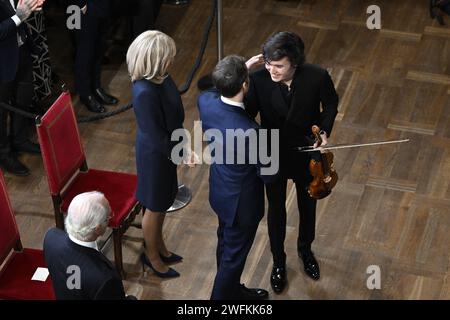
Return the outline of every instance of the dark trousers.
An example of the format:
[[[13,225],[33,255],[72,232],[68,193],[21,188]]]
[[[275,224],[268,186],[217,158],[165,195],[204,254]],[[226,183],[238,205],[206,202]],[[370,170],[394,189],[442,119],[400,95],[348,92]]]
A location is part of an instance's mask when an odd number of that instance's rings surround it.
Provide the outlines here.
[[[212,300],[220,300],[239,299],[240,278],[243,271],[248,254],[254,241],[258,224],[250,226],[227,226],[219,220],[219,226],[217,231],[218,243],[216,252],[217,264],[217,273],[215,279],[211,297]]]
[[[285,205],[286,199],[287,179],[282,178],[271,184],[266,184],[266,192],[268,200],[268,230],[274,265],[280,267],[284,266],[286,262],[286,255],[284,249],[284,243],[286,235],[286,218],[287,214]],[[315,236],[316,204],[316,200],[310,197],[304,183],[295,182],[297,194],[297,202],[300,216],[299,227],[299,232],[297,242],[297,248],[299,253],[309,251]]]
[[[82,97],[86,97],[93,94],[93,90],[101,87],[101,72],[102,60],[105,49],[105,44],[106,34],[109,26],[107,18],[100,18],[93,13],[88,11],[86,14],[82,14],[81,23],[81,29],[75,31],[76,50],[75,63],[75,85],[77,93]]]
[[[15,79],[7,83],[0,83],[0,102],[6,103],[23,110],[28,111],[32,103],[33,93],[33,68],[31,55],[26,45],[22,45],[19,49],[19,63]],[[0,158],[4,158],[9,155],[11,143],[17,145],[26,141],[27,137],[27,126],[28,122],[27,118],[0,108]],[[10,127],[8,131],[8,114],[10,117]]]

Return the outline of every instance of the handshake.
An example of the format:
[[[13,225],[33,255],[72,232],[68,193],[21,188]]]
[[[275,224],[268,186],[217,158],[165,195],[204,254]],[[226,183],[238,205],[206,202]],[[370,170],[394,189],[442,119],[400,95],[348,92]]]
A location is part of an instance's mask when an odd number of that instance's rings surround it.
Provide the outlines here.
[[[16,11],[16,14],[22,22],[28,18],[31,14],[31,13],[35,11],[40,11],[42,8],[43,3],[44,4],[45,0],[19,0]]]

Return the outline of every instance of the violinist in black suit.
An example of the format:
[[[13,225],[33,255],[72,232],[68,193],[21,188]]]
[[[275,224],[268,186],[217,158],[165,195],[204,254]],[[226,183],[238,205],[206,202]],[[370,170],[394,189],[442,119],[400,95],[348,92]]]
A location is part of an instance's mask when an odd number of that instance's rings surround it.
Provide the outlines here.
[[[26,111],[32,105],[33,89],[33,70],[31,52],[36,53],[37,49],[34,45],[27,27],[23,22],[28,18],[33,11],[40,10],[45,0],[22,0],[18,1],[8,0],[0,0],[0,101]],[[17,152],[40,153],[39,146],[27,139],[27,121],[24,117],[0,108],[0,166],[6,171],[19,176],[29,175],[29,169],[17,159]],[[8,131],[8,113],[11,117],[10,126]]]
[[[303,260],[305,273],[314,280],[320,279],[320,269],[311,249],[315,234],[316,200],[310,197],[307,191],[308,185],[312,178],[309,171],[309,154],[295,152],[294,147],[311,145],[315,142],[310,140],[312,125],[318,125],[322,130],[320,134],[325,145],[330,135],[337,112],[338,97],[331,78],[326,70],[318,66],[305,63],[304,44],[302,40],[297,34],[289,32],[278,32],[269,38],[263,46],[263,54],[254,57],[247,61],[248,68],[264,63],[266,67],[251,74],[249,89],[245,102],[247,112],[254,117],[259,111],[262,128],[280,130],[280,177],[277,182],[266,184],[266,194],[268,198],[268,229],[274,265],[271,276],[271,284],[274,291],[278,293],[284,289],[286,282],[286,255],[284,249],[284,242],[286,234],[286,197],[287,179],[295,181],[300,219],[299,233],[297,244],[298,255]]]

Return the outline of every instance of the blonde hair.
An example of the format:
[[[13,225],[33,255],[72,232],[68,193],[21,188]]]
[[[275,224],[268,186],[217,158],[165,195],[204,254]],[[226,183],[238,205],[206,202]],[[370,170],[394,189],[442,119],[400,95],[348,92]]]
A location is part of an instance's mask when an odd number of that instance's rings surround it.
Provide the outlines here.
[[[163,32],[151,30],[153,31],[146,31],[139,35],[131,44],[127,52],[126,58],[128,67],[128,71],[132,81],[136,81],[142,79],[146,79],[158,83],[162,83],[167,76],[167,69],[173,60],[176,54],[176,46],[174,40]]]

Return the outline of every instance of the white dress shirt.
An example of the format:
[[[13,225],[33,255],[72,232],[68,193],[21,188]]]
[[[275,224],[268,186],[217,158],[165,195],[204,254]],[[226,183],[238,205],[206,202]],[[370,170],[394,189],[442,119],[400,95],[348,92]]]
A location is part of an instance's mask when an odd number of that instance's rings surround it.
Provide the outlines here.
[[[82,241],[75,238],[69,234],[69,239],[75,243],[82,246],[94,249],[98,251],[99,251],[98,248],[96,241],[88,242]]]
[[[237,102],[225,97],[221,95],[220,97],[221,101],[227,104],[242,108],[243,109],[245,110],[245,107],[243,102]]]

